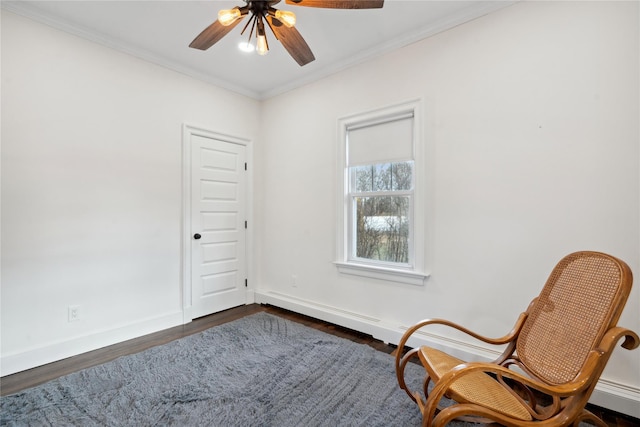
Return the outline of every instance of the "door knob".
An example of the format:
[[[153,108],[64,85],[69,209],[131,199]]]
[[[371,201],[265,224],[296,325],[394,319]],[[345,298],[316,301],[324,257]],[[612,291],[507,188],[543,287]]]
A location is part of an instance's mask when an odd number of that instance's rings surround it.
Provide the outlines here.
[[[201,235],[197,233],[196,234],[195,233],[193,237],[195,240],[199,240],[201,237]]]

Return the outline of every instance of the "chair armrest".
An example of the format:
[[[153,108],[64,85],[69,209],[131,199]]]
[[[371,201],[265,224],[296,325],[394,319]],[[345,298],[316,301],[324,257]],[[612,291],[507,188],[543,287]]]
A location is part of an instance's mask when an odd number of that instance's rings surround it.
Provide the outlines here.
[[[395,358],[395,364],[396,372],[400,372],[403,354],[403,350],[409,338],[416,332],[422,328],[431,325],[437,324],[447,326],[467,334],[481,341],[494,345],[500,345],[507,344],[513,341],[518,334],[527,317],[527,312],[521,313],[512,330],[505,336],[498,338],[489,338],[476,333],[462,326],[450,321],[442,319],[426,319],[419,322],[408,329],[403,335],[398,345]]]
[[[636,333],[628,329],[621,327],[614,327],[607,331],[600,342],[599,349],[604,352],[611,352],[618,341],[624,336],[625,339],[621,346],[626,349],[631,350],[638,348],[640,345],[640,338]]]
[[[581,370],[572,382],[565,384],[569,391],[571,386],[576,387],[584,383],[589,383],[594,376],[597,382],[617,343],[624,337],[624,341],[620,346],[628,350],[634,350],[640,346],[640,338],[636,333],[628,329],[621,327],[613,327],[605,333],[597,348],[590,352]]]
[[[492,338],[481,335],[462,326],[450,321],[442,319],[426,319],[419,322],[408,329],[403,335],[398,345],[401,350],[411,336],[420,329],[426,326],[437,324],[447,326],[460,331],[481,341],[494,345],[500,345],[507,344],[513,340],[518,334],[527,316],[527,313],[521,313],[512,330],[505,336],[498,338]]]

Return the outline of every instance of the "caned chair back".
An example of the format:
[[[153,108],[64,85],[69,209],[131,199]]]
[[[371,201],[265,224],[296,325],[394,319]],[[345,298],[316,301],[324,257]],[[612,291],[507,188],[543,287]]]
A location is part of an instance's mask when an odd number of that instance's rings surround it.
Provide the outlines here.
[[[545,382],[556,385],[563,384],[573,380],[583,367],[590,351],[595,349],[607,330],[616,325],[631,289],[632,277],[630,269],[624,262],[605,254],[594,252],[579,252],[567,256],[555,267],[536,301],[529,310],[529,315],[517,340],[516,351],[521,362],[527,370]]]

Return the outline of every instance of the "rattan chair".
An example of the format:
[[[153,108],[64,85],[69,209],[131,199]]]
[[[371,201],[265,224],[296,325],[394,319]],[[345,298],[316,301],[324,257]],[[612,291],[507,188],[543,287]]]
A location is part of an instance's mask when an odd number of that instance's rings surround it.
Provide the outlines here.
[[[577,252],[562,259],[555,267],[540,294],[520,316],[511,332],[501,338],[493,339],[482,336],[454,323],[440,319],[424,320],[407,330],[400,341],[396,357],[396,371],[399,384],[418,405],[423,416],[423,426],[443,426],[454,419],[481,422],[492,422],[514,427],[537,426],[577,426],[582,420],[604,427],[606,423],[584,408],[617,342],[624,337],[623,347],[630,350],[637,348],[640,340],[635,332],[616,326],[631,289],[632,274],[628,266],[621,260],[599,252]],[[419,329],[431,324],[439,324],[454,328],[488,344],[507,346],[500,357],[491,363],[465,362],[436,349],[424,346],[402,353],[407,340]],[[417,355],[426,371],[423,389],[415,392],[410,390],[405,382],[404,370],[409,360]],[[430,382],[434,387],[429,391]]]

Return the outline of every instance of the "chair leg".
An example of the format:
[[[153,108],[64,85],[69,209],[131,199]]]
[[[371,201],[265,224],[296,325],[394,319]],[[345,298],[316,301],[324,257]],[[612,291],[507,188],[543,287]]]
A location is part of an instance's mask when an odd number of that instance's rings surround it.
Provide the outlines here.
[[[398,382],[401,389],[403,389],[412,400],[417,403],[416,397],[406,384],[404,377],[405,368],[410,359],[416,356],[419,349],[416,348],[409,351],[404,355],[400,361],[398,368],[396,372]],[[400,351],[400,349],[397,350]]]
[[[425,399],[428,399],[429,395],[428,387],[431,382],[431,379],[429,375],[425,371],[425,377],[423,381],[423,394],[425,397]]]

